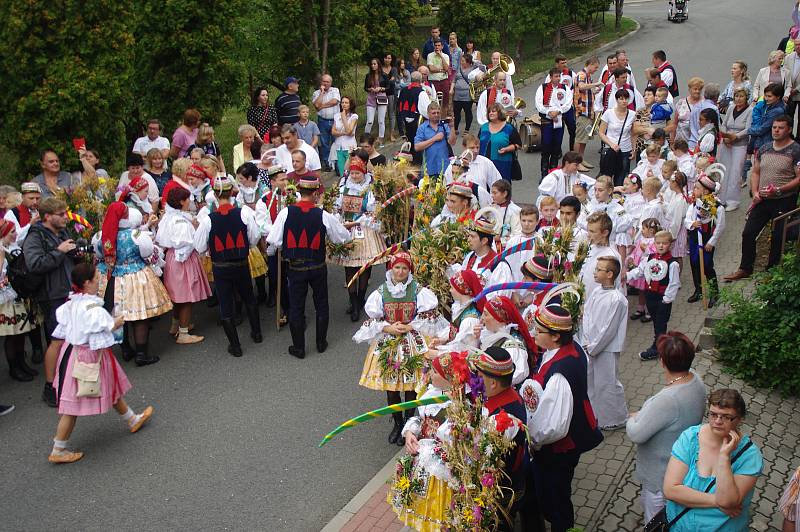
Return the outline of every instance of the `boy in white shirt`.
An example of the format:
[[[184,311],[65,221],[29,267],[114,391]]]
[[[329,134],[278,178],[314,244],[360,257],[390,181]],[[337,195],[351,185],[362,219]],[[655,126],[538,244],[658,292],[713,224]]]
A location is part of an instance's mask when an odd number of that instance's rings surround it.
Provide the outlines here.
[[[615,247],[611,247],[609,241],[609,236],[612,232],[613,226],[611,219],[605,212],[595,212],[590,215],[587,220],[587,234],[590,245],[589,253],[585,262],[581,270],[580,277],[584,285],[586,294],[591,293],[598,285],[594,278],[594,270],[600,257],[612,256],[621,262],[620,256]]]
[[[509,248],[535,238],[537,234],[536,227],[539,217],[538,209],[532,205],[527,205],[521,208],[519,215],[520,227],[520,234],[510,237],[507,243],[507,247]],[[511,270],[513,279],[516,283],[522,281],[521,266],[536,253],[534,248],[528,251],[523,251],[510,255],[506,258]]]

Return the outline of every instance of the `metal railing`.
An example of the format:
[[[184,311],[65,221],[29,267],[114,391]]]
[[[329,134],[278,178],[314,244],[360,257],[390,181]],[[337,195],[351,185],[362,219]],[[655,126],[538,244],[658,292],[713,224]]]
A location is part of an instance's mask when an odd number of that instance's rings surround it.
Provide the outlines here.
[[[797,231],[800,231],[800,207],[772,219],[773,228],[782,222],[782,227],[780,245],[780,255],[782,256],[786,251],[787,238],[791,229],[797,227]],[[795,248],[800,247],[800,237],[799,239],[796,233],[794,236]]]

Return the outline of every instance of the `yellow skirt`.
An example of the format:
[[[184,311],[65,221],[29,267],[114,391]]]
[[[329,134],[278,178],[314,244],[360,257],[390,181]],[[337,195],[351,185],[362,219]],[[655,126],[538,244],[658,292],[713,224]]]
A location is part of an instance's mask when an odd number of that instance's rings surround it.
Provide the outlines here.
[[[361,267],[371,259],[386,250],[384,238],[382,234],[369,227],[362,226],[364,233],[364,238],[353,239],[353,248],[347,257],[329,257],[327,262],[331,264],[347,267]],[[392,258],[388,256],[375,262],[375,264],[381,264],[388,261]]]
[[[422,381],[422,369],[417,369],[411,376],[399,376],[395,375],[386,377],[382,374],[379,362],[380,353],[377,350],[378,340],[376,339],[370,345],[359,381],[359,385],[373,390],[382,391],[416,391],[418,382]]]
[[[401,522],[417,531],[424,532],[438,532],[444,530],[447,511],[451,502],[452,491],[445,482],[434,476],[429,476],[426,497],[415,497],[409,508],[394,502],[392,489],[388,490],[387,501],[392,507]]]
[[[138,321],[161,315],[170,311],[173,307],[169,294],[163,284],[149,266],[137,272],[114,278],[114,306],[119,308],[125,321]],[[99,296],[103,297],[106,289],[107,277],[101,274]]]
[[[254,278],[266,275],[268,271],[267,264],[261,251],[256,247],[251,247],[249,252],[248,259],[251,278]]]

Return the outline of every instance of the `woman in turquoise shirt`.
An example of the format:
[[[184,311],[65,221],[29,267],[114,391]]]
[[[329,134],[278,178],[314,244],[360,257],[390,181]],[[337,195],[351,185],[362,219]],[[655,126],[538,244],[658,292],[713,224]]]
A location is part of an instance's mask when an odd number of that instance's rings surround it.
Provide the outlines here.
[[[750,519],[749,508],[757,478],[762,473],[763,459],[758,448],[747,435],[742,435],[739,429],[746,411],[744,401],[737,391],[730,389],[719,389],[709,395],[708,423],[688,428],[679,437],[673,446],[664,481],[663,492],[667,500],[666,515],[669,523],[686,508],[690,509],[670,527],[670,532],[693,531],[747,531]],[[716,482],[707,493],[706,491],[711,482]]]
[[[497,102],[488,107],[487,116],[489,121],[482,125],[479,132],[480,146],[480,154],[490,159],[494,164],[503,179],[511,181],[514,170],[514,152],[521,147],[521,140],[519,134],[515,128],[506,122],[506,116],[502,106]],[[513,177],[521,178],[521,174]]]

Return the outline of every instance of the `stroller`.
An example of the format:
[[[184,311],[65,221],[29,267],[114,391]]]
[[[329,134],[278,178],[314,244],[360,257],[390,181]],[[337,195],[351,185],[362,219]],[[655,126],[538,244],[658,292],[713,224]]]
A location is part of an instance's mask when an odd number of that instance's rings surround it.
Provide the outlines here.
[[[688,0],[669,0],[668,16],[667,17],[670,22],[681,23],[688,19]]]

